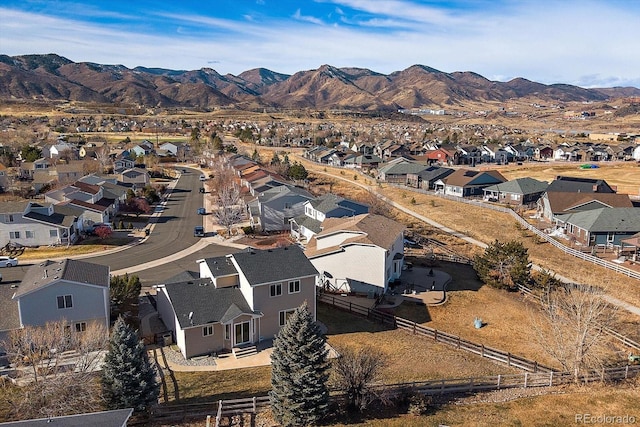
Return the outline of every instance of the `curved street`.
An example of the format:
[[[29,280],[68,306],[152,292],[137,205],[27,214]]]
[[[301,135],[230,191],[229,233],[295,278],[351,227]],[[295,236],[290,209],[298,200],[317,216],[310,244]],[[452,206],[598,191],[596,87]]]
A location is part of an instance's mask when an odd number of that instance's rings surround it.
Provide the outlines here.
[[[203,216],[197,214],[197,209],[204,206],[204,195],[197,190],[203,185],[199,179],[201,172],[198,168],[176,167],[183,172],[166,200],[159,204],[149,223],[152,232],[141,243],[127,247],[110,251],[106,254],[88,255],[78,257],[94,263],[110,266],[112,274],[118,275],[127,273],[138,275],[145,287],[170,278],[184,271],[197,271],[196,259],[218,256],[238,251],[238,247],[223,241],[218,237],[194,237],[193,229],[197,225],[203,225]],[[37,262],[29,260],[15,267],[2,269],[3,283],[19,283],[30,266]]]

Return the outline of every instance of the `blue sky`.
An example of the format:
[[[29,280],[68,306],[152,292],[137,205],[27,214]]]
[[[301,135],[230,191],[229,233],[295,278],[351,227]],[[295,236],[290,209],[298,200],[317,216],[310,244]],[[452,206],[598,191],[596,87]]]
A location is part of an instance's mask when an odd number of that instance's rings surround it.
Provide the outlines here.
[[[0,53],[11,55],[56,53],[75,61],[191,70],[209,67],[222,74],[234,74],[260,67],[287,74],[313,69],[325,64],[341,67],[360,67],[386,74],[420,63],[446,72],[474,71],[492,80],[506,81],[517,76],[544,83],[568,83],[587,87],[640,86],[640,0],[460,0],[456,1],[428,0],[189,0],[72,1],[1,0],[0,5]]]

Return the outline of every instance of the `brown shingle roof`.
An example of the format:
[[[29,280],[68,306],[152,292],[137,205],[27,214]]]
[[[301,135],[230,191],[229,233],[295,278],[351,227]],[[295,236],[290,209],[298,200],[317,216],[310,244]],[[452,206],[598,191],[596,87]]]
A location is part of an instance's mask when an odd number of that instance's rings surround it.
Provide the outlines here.
[[[497,180],[501,182],[506,182],[507,180],[499,171],[493,170],[484,171],[476,170],[462,169],[458,169],[455,171],[445,179],[446,184],[454,186],[463,187],[478,177],[482,174],[487,174],[493,177]]]
[[[404,232],[405,226],[384,216],[373,214],[363,214],[352,217],[344,218],[327,218],[322,224],[323,230],[311,239],[307,247],[306,254],[311,257],[338,250],[342,246],[346,244],[372,244],[388,250],[394,242],[399,234]],[[354,235],[346,239],[340,244],[326,248],[318,249],[316,242],[326,236],[341,232],[350,232]]]
[[[607,193],[592,193],[570,192],[564,192],[548,191],[546,194],[552,212],[556,213],[563,212],[567,210],[592,201],[598,201],[610,207],[634,207],[631,201],[627,194]]]

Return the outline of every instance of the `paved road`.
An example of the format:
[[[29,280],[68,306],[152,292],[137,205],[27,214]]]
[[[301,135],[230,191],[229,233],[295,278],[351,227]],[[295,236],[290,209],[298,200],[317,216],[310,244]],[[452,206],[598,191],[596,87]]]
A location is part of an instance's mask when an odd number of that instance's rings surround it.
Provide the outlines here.
[[[199,179],[200,173],[197,169],[185,169],[186,172],[180,178],[164,207],[162,214],[151,219],[153,226],[152,232],[148,239],[143,243],[123,251],[106,255],[91,257],[86,260],[94,263],[111,266],[111,270],[121,270],[157,259],[166,257],[196,244],[201,239],[193,236],[193,230],[195,225],[202,225],[202,216],[197,214],[197,209],[203,205],[203,198],[198,189],[201,185]]]
[[[83,258],[90,262],[110,266],[112,272],[119,274],[128,272],[137,274],[145,286],[164,281],[186,270],[197,271],[196,259],[218,256],[238,251],[239,249],[218,244],[215,239],[208,237],[206,240],[193,236],[194,226],[203,224],[203,216],[197,214],[197,208],[202,207],[204,198],[198,190],[203,184],[199,181],[200,170],[193,168],[182,168],[186,171],[180,178],[160,214],[152,218],[152,231],[149,237],[141,244],[113,253]],[[4,283],[19,283],[28,269],[33,263],[26,261],[16,267],[1,269]]]

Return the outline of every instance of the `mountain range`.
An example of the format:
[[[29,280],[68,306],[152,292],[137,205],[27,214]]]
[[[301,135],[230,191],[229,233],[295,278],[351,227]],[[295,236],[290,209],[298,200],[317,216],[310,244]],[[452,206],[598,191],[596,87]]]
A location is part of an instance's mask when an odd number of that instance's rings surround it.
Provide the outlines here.
[[[422,65],[417,65],[386,75],[362,68],[338,68],[325,64],[314,70],[301,71],[291,75],[274,72],[264,68],[251,69],[238,75],[227,74],[223,75],[210,68],[189,71],[139,67],[131,69],[121,65],[105,65],[87,62],[75,62],[55,54],[42,55],[0,56],[0,100],[61,100],[168,108],[181,107],[207,110],[219,107],[233,107],[242,109],[273,108],[296,109],[347,109],[371,111],[417,108],[446,108],[470,102],[496,101],[501,102],[516,98],[527,98],[557,102],[586,101],[603,101],[616,97],[640,96],[640,88],[614,88],[588,89],[566,84],[547,85],[520,78],[504,82],[492,81],[474,72],[459,72],[447,73]]]

